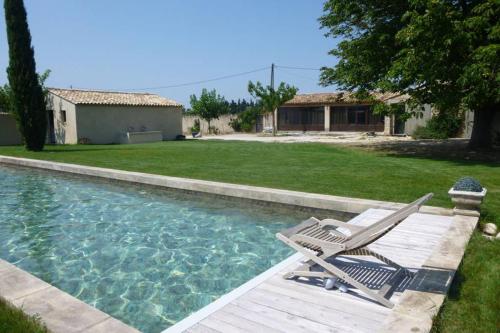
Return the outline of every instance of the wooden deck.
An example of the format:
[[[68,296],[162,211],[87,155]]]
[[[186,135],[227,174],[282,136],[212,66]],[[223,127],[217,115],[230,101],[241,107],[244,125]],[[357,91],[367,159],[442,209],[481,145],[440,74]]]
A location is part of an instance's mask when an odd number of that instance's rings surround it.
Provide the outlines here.
[[[291,265],[255,283],[255,285],[247,288],[214,310],[207,311],[202,315],[194,314],[164,332],[211,332],[215,333],[234,332],[370,332],[383,331],[389,317],[398,307],[399,300],[408,290],[419,291],[418,287],[414,286],[416,279],[402,282],[391,297],[391,301],[396,303],[396,308],[392,309],[381,306],[353,288],[346,293],[341,293],[337,290],[326,290],[316,281],[310,281],[306,279],[292,280],[283,280],[282,275],[300,264],[300,260],[296,260]],[[425,267],[425,262],[442,248],[443,241],[457,219],[452,216],[431,215],[418,213],[412,215],[385,236],[369,247],[417,273]],[[393,271],[377,260],[366,261],[366,257],[345,257],[341,259],[344,269],[370,284],[371,289],[380,288],[391,275]],[[379,209],[370,209],[351,221],[358,225],[369,225],[393,211]],[[447,278],[437,283],[443,284],[431,289],[437,293],[446,293],[451,279]],[[454,269],[446,277],[453,276]]]

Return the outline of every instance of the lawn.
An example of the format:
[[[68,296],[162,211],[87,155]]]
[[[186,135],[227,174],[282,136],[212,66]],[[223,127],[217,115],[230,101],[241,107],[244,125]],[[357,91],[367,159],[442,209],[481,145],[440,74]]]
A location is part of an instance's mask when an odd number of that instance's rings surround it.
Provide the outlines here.
[[[38,317],[29,316],[23,313],[20,309],[16,308],[2,298],[0,298],[0,332],[19,333],[50,333],[40,320]]]
[[[408,202],[428,192],[434,192],[435,196],[429,204],[437,206],[452,207],[447,192],[457,178],[467,175],[475,177],[489,190],[484,205],[482,223],[489,222],[500,224],[500,163],[431,156],[406,155],[321,144],[293,144],[205,141],[190,140],[138,145],[94,145],[48,146],[42,153],[27,152],[21,147],[0,147],[0,154],[158,174],[311,192],[391,201]],[[500,295],[498,285],[500,270],[498,259],[500,242],[487,240],[475,231],[444,307],[436,321],[434,332],[496,332],[500,324],[498,319]]]

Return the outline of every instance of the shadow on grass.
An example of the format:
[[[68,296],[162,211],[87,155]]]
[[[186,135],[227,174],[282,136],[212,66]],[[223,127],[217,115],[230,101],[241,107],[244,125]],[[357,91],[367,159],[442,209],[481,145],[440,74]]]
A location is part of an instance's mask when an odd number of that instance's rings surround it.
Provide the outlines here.
[[[365,149],[384,153],[388,156],[403,158],[418,158],[452,162],[457,164],[469,166],[479,164],[481,165],[500,166],[500,149],[493,149],[472,150],[467,147],[469,141],[465,139],[453,139],[449,140],[420,140],[408,141],[386,142],[365,147]]]
[[[445,300],[438,313],[434,318],[432,327],[430,333],[436,333],[443,332],[444,328],[446,325],[445,321],[443,317],[447,311],[448,301],[458,301],[461,297],[462,287],[465,283],[466,279],[462,271],[463,262],[461,263],[456,271]]]

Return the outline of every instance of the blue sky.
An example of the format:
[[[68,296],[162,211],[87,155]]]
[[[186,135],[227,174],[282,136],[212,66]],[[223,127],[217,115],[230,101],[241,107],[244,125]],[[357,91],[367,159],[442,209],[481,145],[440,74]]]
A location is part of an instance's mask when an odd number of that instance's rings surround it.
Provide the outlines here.
[[[337,61],[326,53],[336,44],[333,39],[324,37],[324,31],[320,31],[317,19],[322,13],[323,0],[254,0],[250,1],[238,0],[171,0],[155,1],[117,0],[113,1],[91,0],[25,0],[35,53],[38,72],[50,68],[52,72],[47,85],[55,87],[65,87],[120,90],[139,89],[175,99],[187,105],[191,94],[199,94],[202,88],[215,89],[227,99],[248,98],[247,87],[248,80],[259,80],[265,84],[269,83],[269,70],[208,83],[163,89],[149,89],[209,79],[253,70],[269,66],[273,61],[276,65],[315,68],[332,65]],[[334,87],[322,87],[318,85],[318,71],[297,70],[276,68],[275,82],[283,81],[297,86],[302,93],[334,90]],[[7,81],[5,69],[8,64],[8,48],[6,38],[4,17],[2,13],[0,35],[0,84]]]

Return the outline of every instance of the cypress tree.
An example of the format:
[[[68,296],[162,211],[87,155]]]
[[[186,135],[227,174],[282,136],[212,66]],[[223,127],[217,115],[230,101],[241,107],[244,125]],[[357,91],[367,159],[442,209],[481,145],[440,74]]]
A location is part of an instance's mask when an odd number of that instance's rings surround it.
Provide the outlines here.
[[[31,37],[27,21],[27,14],[22,0],[4,0],[5,18],[7,30],[7,36],[9,48],[9,64],[7,71],[9,83],[12,90],[12,110],[17,122],[18,127],[21,134],[24,139],[25,145],[28,150],[39,151],[43,149],[46,137],[47,120],[45,99],[36,70],[36,65],[34,57],[34,50],[31,44]]]

